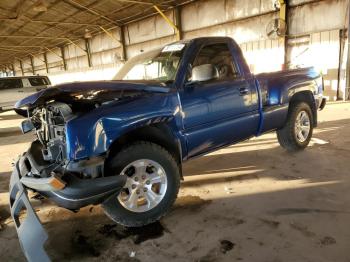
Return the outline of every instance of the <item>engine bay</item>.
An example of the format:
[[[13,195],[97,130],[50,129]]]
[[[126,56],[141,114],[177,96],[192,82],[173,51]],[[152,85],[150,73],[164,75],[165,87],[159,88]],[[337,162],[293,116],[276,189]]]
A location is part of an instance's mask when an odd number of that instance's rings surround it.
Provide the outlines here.
[[[36,130],[36,134],[39,140],[43,146],[42,151],[43,159],[50,162],[55,163],[63,163],[67,159],[66,150],[65,123],[74,116],[71,109],[68,104],[57,102],[52,102],[45,106],[46,107],[41,107],[34,110],[31,119],[32,123]]]
[[[76,115],[68,104],[54,101],[48,103],[44,106],[38,107],[33,110],[29,119],[25,121],[28,126],[30,122],[30,126],[24,132],[35,129],[37,139],[33,145],[34,146],[36,153],[32,155],[37,159],[27,164],[28,170],[31,170],[30,175],[37,177],[48,177],[54,174],[61,176],[66,173],[70,173],[82,178],[95,178],[104,176],[104,157],[99,157],[78,161],[70,161],[67,156],[66,123],[70,120],[77,116]]]

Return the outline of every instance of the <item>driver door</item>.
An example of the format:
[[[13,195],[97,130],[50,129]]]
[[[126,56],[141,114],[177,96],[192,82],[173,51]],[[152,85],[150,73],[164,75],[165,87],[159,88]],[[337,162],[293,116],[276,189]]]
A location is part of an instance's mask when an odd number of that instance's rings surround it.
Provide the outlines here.
[[[190,83],[191,76],[188,77],[188,82],[180,96],[184,113],[184,132],[187,139],[188,147],[188,156],[191,157],[205,153],[214,149],[234,142],[249,137],[255,133],[257,129],[258,120],[252,117],[252,88],[256,89],[241,75],[233,58],[232,53],[226,42],[206,45],[201,48],[192,64],[192,68],[206,64],[213,64],[219,73],[216,77],[207,81]]]

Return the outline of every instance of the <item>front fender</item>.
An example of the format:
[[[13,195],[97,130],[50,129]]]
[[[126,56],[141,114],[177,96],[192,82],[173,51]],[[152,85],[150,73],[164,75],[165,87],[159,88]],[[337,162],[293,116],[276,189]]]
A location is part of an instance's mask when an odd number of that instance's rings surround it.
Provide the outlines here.
[[[149,98],[142,98],[120,106],[116,105],[99,109],[78,118],[72,120],[68,122],[66,127],[67,155],[70,160],[77,160],[97,156],[106,153],[113,142],[123,135],[135,129],[148,125],[164,122],[172,122],[177,125],[180,111],[177,104],[176,96],[168,95],[160,95]]]

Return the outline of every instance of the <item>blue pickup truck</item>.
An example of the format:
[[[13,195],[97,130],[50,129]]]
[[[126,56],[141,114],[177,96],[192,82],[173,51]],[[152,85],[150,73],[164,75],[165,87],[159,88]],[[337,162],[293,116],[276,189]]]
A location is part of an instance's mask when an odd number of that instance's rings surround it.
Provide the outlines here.
[[[307,146],[317,125],[317,111],[325,106],[322,78],[313,68],[282,71],[253,76],[250,71],[239,47],[232,38],[225,37],[206,37],[185,41],[180,41],[130,59],[118,73],[113,81],[83,82],[64,84],[43,90],[17,102],[15,106],[17,113],[27,117],[21,126],[23,133],[35,131],[37,139],[16,163],[10,182],[10,197],[11,213],[15,221],[21,243],[28,258],[45,257],[45,251],[37,247],[46,241],[47,236],[28,199],[27,189],[50,199],[58,205],[73,210],[92,204],[101,204],[107,215],[116,222],[126,226],[138,227],[154,222],[167,213],[176,199],[183,174],[181,164],[185,161],[267,132],[276,131],[279,144],[289,151],[302,150]],[[21,222],[19,218],[22,209],[27,209],[27,218]]]

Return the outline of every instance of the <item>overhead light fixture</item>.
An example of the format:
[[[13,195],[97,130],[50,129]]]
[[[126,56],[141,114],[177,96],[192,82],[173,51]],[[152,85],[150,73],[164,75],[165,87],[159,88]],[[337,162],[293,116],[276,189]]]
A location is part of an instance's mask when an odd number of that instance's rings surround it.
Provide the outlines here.
[[[85,31],[84,38],[87,39],[92,38],[92,35],[89,29],[85,29]]]
[[[34,4],[33,6],[33,10],[36,12],[46,12],[47,10],[47,6],[44,0],[37,0]]]

